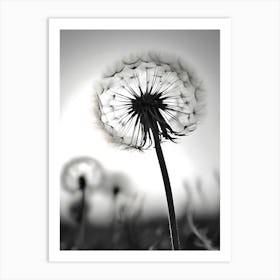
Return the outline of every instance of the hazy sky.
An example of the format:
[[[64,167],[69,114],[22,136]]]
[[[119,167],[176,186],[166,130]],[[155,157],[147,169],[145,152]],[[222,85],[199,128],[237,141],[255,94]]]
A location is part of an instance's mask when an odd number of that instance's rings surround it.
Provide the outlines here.
[[[219,124],[220,114],[220,92],[219,85],[220,67],[219,30],[209,30],[167,31],[163,30],[135,31],[102,31],[66,30],[61,32],[61,129],[60,142],[61,150],[60,159],[62,164],[73,157],[87,155],[98,159],[108,170],[124,172],[133,182],[133,186],[148,194],[147,205],[146,209],[157,211],[165,210],[166,206],[164,188],[154,148],[143,153],[128,151],[124,151],[108,144],[102,134],[93,124],[92,107],[93,83],[99,79],[106,68],[123,57],[133,53],[151,50],[178,55],[193,67],[203,82],[206,92],[207,112],[202,122],[193,134],[182,138],[178,144],[166,143],[162,146],[166,160],[176,206],[179,212],[187,198],[182,183],[188,181],[193,188],[198,180],[202,180],[202,188],[206,195],[206,201],[199,198],[194,187],[194,196],[198,208],[212,209],[217,206],[219,196],[213,171],[219,171],[219,140],[220,128]]]

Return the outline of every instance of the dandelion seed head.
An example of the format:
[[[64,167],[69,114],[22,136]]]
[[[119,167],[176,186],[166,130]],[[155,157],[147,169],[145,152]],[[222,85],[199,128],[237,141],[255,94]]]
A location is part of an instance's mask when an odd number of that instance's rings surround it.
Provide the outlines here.
[[[188,66],[177,57],[166,55],[162,55],[155,52],[138,55],[131,55],[116,63],[115,68],[111,68],[103,74],[103,78],[96,87],[98,120],[107,133],[115,143],[122,144],[127,147],[135,148],[140,150],[147,149],[153,146],[154,142],[152,133],[152,129],[156,129],[158,133],[160,141],[169,140],[174,141],[181,136],[187,135],[196,129],[198,123],[204,110],[204,96],[201,84],[194,73]]]
[[[104,170],[102,166],[97,161],[92,158],[88,157],[78,157],[80,158],[75,158],[65,164],[62,170],[61,175],[61,184],[63,188],[72,193],[76,192],[81,191],[81,188],[86,188],[86,191],[91,191],[97,188],[101,185],[104,180]]]

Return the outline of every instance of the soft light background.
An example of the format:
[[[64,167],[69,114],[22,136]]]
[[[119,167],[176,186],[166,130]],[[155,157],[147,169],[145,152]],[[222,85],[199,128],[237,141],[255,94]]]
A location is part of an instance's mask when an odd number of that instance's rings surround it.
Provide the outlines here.
[[[0,277],[5,280],[26,279],[32,280],[45,279],[158,279],[242,280],[246,279],[263,280],[275,280],[280,278],[279,229],[279,60],[280,9],[278,0],[242,0],[148,1],[58,1],[2,0],[0,4],[1,68],[1,141],[0,242]],[[81,263],[77,264],[67,263],[54,264],[47,261],[48,237],[48,181],[47,164],[48,128],[47,119],[48,81],[47,77],[48,59],[47,18],[52,17],[117,17],[115,16],[134,17],[153,16],[166,17],[232,17],[232,23],[232,205],[232,263],[131,263]]]
[[[142,153],[135,151],[124,151],[107,143],[105,137],[95,126],[92,105],[92,98],[94,94],[94,83],[100,79],[105,69],[112,66],[118,60],[130,54],[152,50],[177,55],[190,64],[202,81],[205,89],[206,103],[206,110],[205,115],[197,129],[194,133],[179,140],[179,144],[165,143],[162,146],[169,172],[177,212],[179,217],[185,210],[183,207],[187,202],[189,198],[184,188],[184,184],[188,184],[192,191],[192,197],[197,213],[210,215],[218,211],[219,207],[219,187],[215,175],[219,170],[219,120],[220,110],[219,73],[220,57],[219,42],[219,30],[194,30],[172,31],[163,30],[141,31],[110,31],[64,30],[60,32],[61,80],[61,140],[60,148],[62,164],[75,156],[88,155],[97,159],[109,170],[122,172],[132,179],[132,188],[137,188],[140,193],[145,193],[144,216],[158,215],[166,211],[166,201],[164,188],[155,150],[151,149]],[[95,202],[96,219],[106,215],[106,203],[100,200]]]

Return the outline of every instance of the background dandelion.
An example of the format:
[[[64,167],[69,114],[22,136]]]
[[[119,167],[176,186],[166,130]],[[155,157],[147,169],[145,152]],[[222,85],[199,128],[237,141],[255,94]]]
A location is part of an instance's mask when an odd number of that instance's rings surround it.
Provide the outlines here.
[[[75,203],[72,204],[71,208],[65,208],[65,204],[61,198],[61,208],[62,216],[64,211],[72,211],[69,213],[64,213],[65,217],[73,218],[70,222],[75,224],[78,226],[78,230],[76,236],[73,246],[73,249],[78,249],[83,248],[84,237],[85,233],[87,211],[86,206],[86,200],[90,193],[94,191],[102,186],[104,186],[105,176],[103,168],[99,163],[99,162],[89,157],[81,157],[73,159],[63,166],[61,174],[61,185],[64,192],[63,199],[73,199],[75,196]]]

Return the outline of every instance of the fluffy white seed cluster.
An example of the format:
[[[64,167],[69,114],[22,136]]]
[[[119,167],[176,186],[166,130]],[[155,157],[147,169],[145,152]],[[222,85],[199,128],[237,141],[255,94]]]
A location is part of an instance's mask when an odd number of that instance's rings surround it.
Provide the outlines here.
[[[132,55],[119,61],[105,72],[102,79],[97,85],[96,90],[98,106],[97,111],[99,122],[114,143],[122,144],[126,147],[136,148],[140,150],[146,149],[152,146],[154,142],[152,135],[152,130],[153,126],[158,132],[161,141],[165,140],[169,140],[173,141],[180,136],[186,135],[195,130],[204,110],[204,96],[201,84],[194,73],[180,58],[168,55],[164,55],[154,52],[150,52],[139,55]]]

